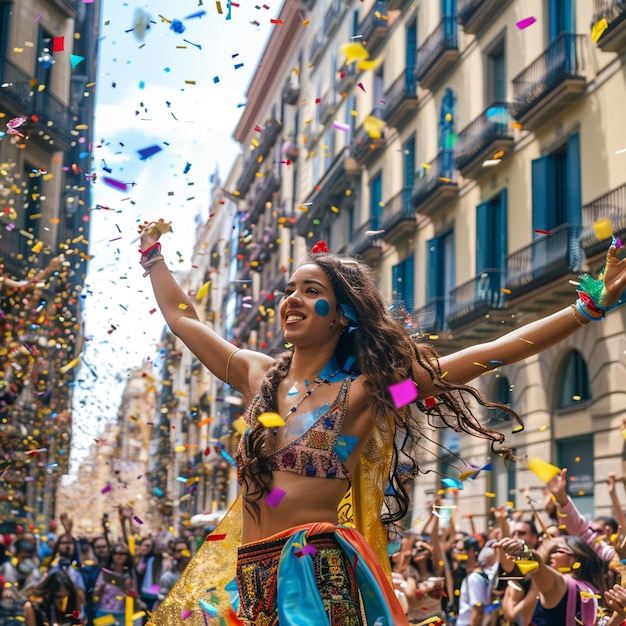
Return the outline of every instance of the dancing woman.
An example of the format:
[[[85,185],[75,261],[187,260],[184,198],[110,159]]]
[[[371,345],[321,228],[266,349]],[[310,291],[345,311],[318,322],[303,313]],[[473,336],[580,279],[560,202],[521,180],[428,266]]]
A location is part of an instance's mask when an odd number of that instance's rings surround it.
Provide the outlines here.
[[[618,260],[616,246],[611,246],[596,300],[581,292],[576,304],[497,339],[439,358],[431,346],[415,341],[400,322],[393,318],[367,267],[354,259],[332,255],[321,242],[305,264],[299,266],[289,278],[278,312],[285,340],[294,347],[276,357],[235,347],[201,322],[189,297],[182,291],[165,264],[158,239],[169,228],[162,223],[146,225],[141,231],[142,265],[151,280],[157,301],[169,327],[213,374],[240,392],[245,400],[248,429],[242,437],[236,455],[242,498],[241,539],[231,600],[246,624],[402,625],[408,623],[389,582],[387,539],[382,523],[392,524],[405,516],[410,501],[401,476],[413,443],[420,435],[418,414],[393,397],[389,387],[409,384],[418,390],[421,410],[449,427],[489,440],[494,451],[510,457],[502,434],[483,427],[467,406],[468,397],[487,407],[494,406],[465,384],[488,369],[522,360],[565,339],[618,302],[626,283],[626,260]],[[352,500],[354,529],[338,523],[338,509],[348,492]],[[169,613],[167,606],[151,620],[158,625],[180,619],[180,605]]]

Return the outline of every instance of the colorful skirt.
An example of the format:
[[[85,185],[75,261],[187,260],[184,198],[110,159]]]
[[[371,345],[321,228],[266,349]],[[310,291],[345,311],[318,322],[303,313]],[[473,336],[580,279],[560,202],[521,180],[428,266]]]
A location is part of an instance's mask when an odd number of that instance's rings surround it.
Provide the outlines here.
[[[369,546],[356,530],[325,523],[304,526],[289,530],[260,541],[241,546],[238,551],[236,580],[239,593],[238,616],[247,624],[258,626],[287,626],[292,623],[315,626],[398,626],[408,623],[388,581]]]

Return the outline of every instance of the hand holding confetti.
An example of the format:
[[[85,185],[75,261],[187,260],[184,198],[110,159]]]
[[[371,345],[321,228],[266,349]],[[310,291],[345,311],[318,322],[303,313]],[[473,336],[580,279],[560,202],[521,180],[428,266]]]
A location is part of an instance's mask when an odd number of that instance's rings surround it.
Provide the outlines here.
[[[157,222],[145,222],[139,226],[141,250],[145,250],[158,241],[161,235],[168,232],[171,232],[171,222],[165,222],[162,218]]]

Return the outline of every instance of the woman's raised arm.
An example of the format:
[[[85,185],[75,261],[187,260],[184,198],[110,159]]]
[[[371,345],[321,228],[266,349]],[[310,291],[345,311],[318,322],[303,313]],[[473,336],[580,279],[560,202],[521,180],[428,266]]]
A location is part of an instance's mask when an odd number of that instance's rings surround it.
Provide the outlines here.
[[[240,350],[204,324],[198,317],[193,302],[176,281],[165,263],[158,240],[162,231],[166,231],[162,222],[160,230],[156,225],[149,225],[142,230],[141,239],[142,265],[150,277],[156,300],[168,326],[213,374],[231,385],[246,396],[247,401],[254,395],[253,391],[269,366],[273,363],[273,359],[264,354],[248,350]]]

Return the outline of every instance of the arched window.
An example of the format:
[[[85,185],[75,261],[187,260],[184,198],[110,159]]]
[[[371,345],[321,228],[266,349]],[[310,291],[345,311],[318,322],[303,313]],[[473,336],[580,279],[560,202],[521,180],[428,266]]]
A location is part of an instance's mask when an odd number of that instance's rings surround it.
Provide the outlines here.
[[[499,375],[496,379],[488,397],[491,401],[511,407],[512,401],[512,389],[508,377]],[[487,416],[487,425],[491,427],[509,422],[512,418],[511,414],[502,409],[489,409]]]
[[[585,361],[581,354],[576,350],[571,350],[565,358],[558,374],[557,385],[556,408],[561,409],[570,408],[584,402],[591,400],[591,390],[590,386],[587,366]]]

